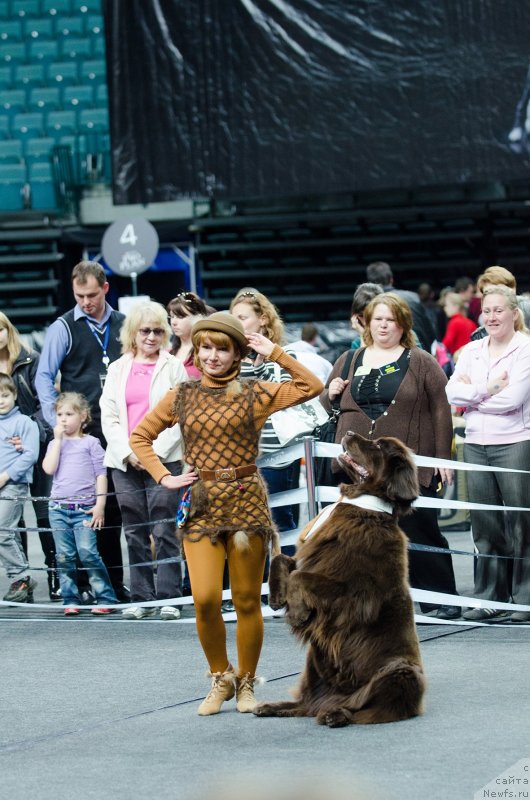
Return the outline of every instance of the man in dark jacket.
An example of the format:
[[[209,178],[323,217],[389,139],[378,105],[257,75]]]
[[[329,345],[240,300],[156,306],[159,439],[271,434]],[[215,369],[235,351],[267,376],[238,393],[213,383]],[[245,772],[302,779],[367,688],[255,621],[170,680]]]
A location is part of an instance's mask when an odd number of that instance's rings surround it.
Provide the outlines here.
[[[394,286],[394,280],[392,270],[389,264],[381,261],[369,263],[366,269],[366,276],[368,281],[374,283],[381,284],[385,292],[393,292],[403,298],[409,306],[413,317],[413,328],[424,350],[431,354],[431,347],[436,337],[435,332],[424,307],[417,293],[412,291],[397,289]]]

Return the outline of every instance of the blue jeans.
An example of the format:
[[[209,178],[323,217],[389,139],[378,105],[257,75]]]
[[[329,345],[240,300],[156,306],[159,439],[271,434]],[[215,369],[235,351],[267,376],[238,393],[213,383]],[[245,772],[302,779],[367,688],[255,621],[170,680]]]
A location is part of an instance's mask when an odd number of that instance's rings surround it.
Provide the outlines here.
[[[29,571],[29,566],[20,543],[19,537],[16,530],[24,505],[24,499],[28,494],[28,484],[9,481],[0,491],[0,560],[6,571],[8,578],[12,581],[25,577]]]
[[[112,605],[117,603],[117,598],[111,585],[108,573],[97,548],[96,531],[83,523],[89,521],[91,517],[82,510],[67,510],[50,503],[49,508],[49,517],[56,549],[56,557],[60,584],[64,605],[77,605],[80,601],[76,578],[77,565],[76,560],[77,554],[82,565],[87,571],[91,586],[99,605]]]

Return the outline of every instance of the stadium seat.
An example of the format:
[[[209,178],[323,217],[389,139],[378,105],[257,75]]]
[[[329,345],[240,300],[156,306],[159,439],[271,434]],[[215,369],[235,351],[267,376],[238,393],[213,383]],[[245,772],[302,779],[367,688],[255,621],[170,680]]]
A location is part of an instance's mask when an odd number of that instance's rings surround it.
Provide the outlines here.
[[[60,55],[63,60],[70,58],[90,58],[92,54],[92,45],[90,39],[86,37],[81,38],[77,37],[67,36],[62,39],[60,45],[61,54]]]
[[[63,85],[70,84],[74,84],[78,82],[78,63],[75,61],[62,62],[56,61],[49,65],[48,70],[48,80],[51,82],[55,81]]]
[[[100,107],[108,107],[108,89],[106,84],[101,84],[97,87],[96,94],[96,105]]]
[[[35,85],[41,85],[45,82],[44,71],[44,65],[40,63],[34,64],[19,64],[16,66],[14,71],[15,75],[15,83],[17,84],[21,83]]]
[[[55,21],[55,28],[57,35],[66,37],[71,36],[81,36],[85,33],[84,19],[81,15],[74,17],[58,16]]]
[[[30,105],[32,108],[36,107],[47,111],[59,109],[61,107],[60,96],[60,91],[58,87],[36,87],[31,90],[30,95]]]
[[[10,136],[11,129],[10,122],[10,118],[8,114],[0,114],[0,138],[6,138]]]
[[[75,133],[77,130],[77,121],[75,111],[67,110],[61,111],[52,111],[47,116],[47,122],[46,129],[48,133],[52,133],[55,131],[60,131],[61,135],[69,133]]]
[[[39,135],[43,135],[44,131],[44,119],[42,113],[38,112],[27,112],[17,114],[14,116],[12,128],[14,134],[25,137]]]
[[[103,34],[101,34],[92,38],[92,54],[94,58],[104,57],[105,53],[105,39]]]
[[[27,105],[26,93],[24,89],[12,89],[0,91],[0,107],[7,111],[20,110],[25,110]]]
[[[102,5],[101,0],[73,0],[73,10],[77,10],[83,13],[97,13],[101,14],[102,10]]]
[[[55,138],[49,137],[40,137],[38,138],[30,138],[25,142],[24,153],[25,160],[29,164],[36,161],[41,161],[48,159],[52,149],[56,142]]]
[[[0,26],[0,40],[5,41],[20,41],[23,39],[22,22],[18,19],[13,19],[11,20],[3,20]]]
[[[109,123],[108,110],[103,108],[95,108],[93,109],[83,109],[80,113],[80,130],[103,131],[109,130]]]
[[[100,14],[88,16],[86,22],[86,32],[98,36],[104,32],[104,22],[103,18]]]
[[[12,16],[17,16],[22,17],[31,16],[38,17],[40,13],[39,0],[11,0],[11,12]]]
[[[63,94],[63,106],[68,107],[73,106],[77,108],[90,107],[94,105],[94,89],[92,85],[77,85],[65,87]]]
[[[82,79],[93,80],[97,80],[101,81],[105,80],[106,74],[106,67],[104,59],[99,59],[95,60],[90,60],[82,62],[80,71]]]
[[[54,61],[58,60],[59,57],[58,52],[58,43],[54,40],[48,40],[34,39],[29,42],[28,48],[29,60]]]
[[[23,207],[22,194],[22,189],[26,181],[26,167],[22,164],[0,164],[0,210],[18,210]]]
[[[53,38],[54,34],[53,22],[51,18],[45,18],[35,19],[29,18],[24,21],[24,34],[27,40],[36,38],[49,39]]]
[[[41,0],[41,13],[45,14],[49,14],[54,17],[60,14],[70,14],[71,10],[71,4],[70,0]]]
[[[26,61],[27,52],[25,42],[13,42],[7,41],[5,42],[0,42],[0,62],[14,62],[12,63],[20,62],[22,63]]]
[[[3,19],[8,19],[10,16],[10,9],[7,0],[0,0],[0,19],[5,20]]]
[[[56,206],[56,200],[50,160],[42,162],[36,162],[30,166],[28,179],[31,189],[31,194],[32,208],[36,209],[53,208]]]
[[[0,162],[5,163],[20,163],[22,160],[23,151],[22,150],[22,142],[18,139],[8,139],[4,140],[0,140]]]

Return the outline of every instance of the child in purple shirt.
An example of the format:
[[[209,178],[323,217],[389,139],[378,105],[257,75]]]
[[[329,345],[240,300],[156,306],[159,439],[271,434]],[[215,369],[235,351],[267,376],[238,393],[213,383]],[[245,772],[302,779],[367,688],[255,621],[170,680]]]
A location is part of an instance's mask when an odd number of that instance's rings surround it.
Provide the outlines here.
[[[83,395],[73,392],[65,392],[58,396],[55,406],[57,424],[54,429],[54,439],[50,442],[42,465],[45,472],[53,477],[51,496],[49,507],[49,516],[57,553],[57,563],[65,616],[77,616],[80,612],[80,600],[76,579],[76,562],[77,556],[86,570],[98,604],[91,613],[97,615],[107,615],[115,610],[111,606],[118,603],[107,571],[97,549],[96,530],[103,526],[107,486],[106,468],[103,463],[104,451],[98,439],[82,431],[91,420],[89,403]]]

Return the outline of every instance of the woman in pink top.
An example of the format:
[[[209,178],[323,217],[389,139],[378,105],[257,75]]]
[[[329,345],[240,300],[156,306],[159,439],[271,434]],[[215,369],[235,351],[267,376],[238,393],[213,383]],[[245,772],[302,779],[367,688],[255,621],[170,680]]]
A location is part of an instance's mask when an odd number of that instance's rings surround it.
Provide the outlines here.
[[[201,373],[194,363],[194,351],[191,339],[191,331],[195,322],[209,315],[212,310],[208,308],[202,299],[192,292],[182,292],[170,301],[167,306],[167,310],[173,335],[170,353],[181,359],[186,370],[188,377],[192,379],[200,380]]]
[[[125,319],[120,333],[123,355],[109,366],[100,402],[103,433],[107,441],[105,465],[111,469],[121,511],[129,558],[131,599],[133,603],[174,598],[182,595],[182,577],[179,546],[175,534],[174,520],[181,492],[171,491],[157,484],[141,465],[129,446],[129,438],[133,429],[170,389],[188,378],[182,362],[166,350],[171,332],[164,307],[154,301],[134,306]],[[172,475],[180,475],[182,470],[182,451],[179,427],[162,432],[154,444],[154,449]],[[124,618],[136,620],[157,615],[157,607],[135,606],[123,610]],[[176,619],[181,615],[177,606],[162,606],[160,614],[162,619]],[[158,563],[155,580],[150,543],[150,533],[154,538],[157,560],[173,559],[166,563]],[[142,563],[146,566],[133,566]]]
[[[530,337],[515,328],[519,315],[517,296],[506,286],[495,286],[483,291],[482,311],[487,337],[470,343],[462,349],[456,368],[446,387],[447,397],[452,404],[465,407],[466,431],[464,458],[470,463],[523,470],[530,469]],[[530,513],[526,511],[470,511],[474,541],[479,554],[475,574],[475,595],[488,600],[530,605]],[[528,506],[530,498],[530,474],[524,473],[471,471],[467,473],[470,502],[520,507]],[[463,615],[465,619],[482,621],[501,616],[505,612],[495,609],[469,609]],[[530,612],[516,610],[508,619],[518,623],[530,621]]]

